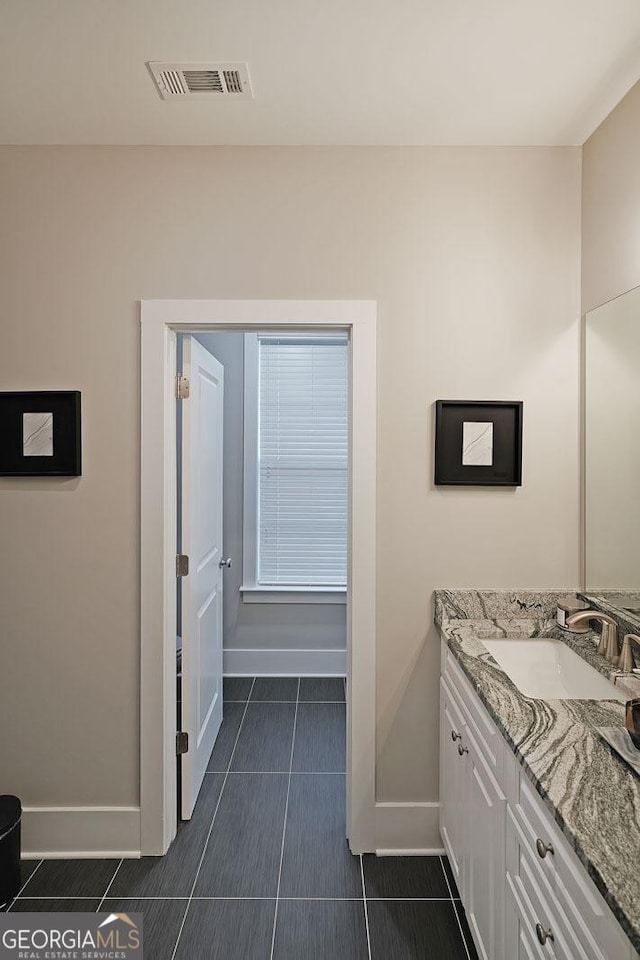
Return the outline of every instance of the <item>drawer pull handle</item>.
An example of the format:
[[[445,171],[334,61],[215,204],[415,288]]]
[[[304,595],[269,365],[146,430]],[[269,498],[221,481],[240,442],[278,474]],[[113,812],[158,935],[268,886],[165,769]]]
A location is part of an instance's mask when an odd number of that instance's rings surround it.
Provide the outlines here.
[[[551,929],[546,929],[539,923],[537,923],[535,929],[537,938],[540,944],[544,946],[549,939],[554,943],[555,938]]]
[[[554,849],[552,844],[546,844],[542,839],[538,838],[536,840],[536,847],[538,855],[543,859],[546,857],[547,853],[554,854]]]
[[[462,735],[462,734],[459,733],[452,729],[451,732],[451,737],[453,742],[455,743],[456,741],[461,739]]]
[[[458,743],[458,753],[461,758],[464,754],[469,752],[467,747],[465,745],[464,747],[462,743]]]

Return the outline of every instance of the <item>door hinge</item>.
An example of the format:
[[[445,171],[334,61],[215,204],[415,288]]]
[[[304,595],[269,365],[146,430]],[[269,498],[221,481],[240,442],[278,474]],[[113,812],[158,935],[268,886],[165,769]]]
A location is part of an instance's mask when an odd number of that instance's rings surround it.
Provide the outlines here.
[[[178,731],[176,735],[176,755],[182,755],[188,752],[189,748],[189,736],[187,732]]]
[[[186,577],[189,573],[189,559],[188,555],[180,554],[176,556],[176,578]]]
[[[176,375],[176,399],[183,400],[188,399],[190,391],[190,383],[188,378],[181,375]]]

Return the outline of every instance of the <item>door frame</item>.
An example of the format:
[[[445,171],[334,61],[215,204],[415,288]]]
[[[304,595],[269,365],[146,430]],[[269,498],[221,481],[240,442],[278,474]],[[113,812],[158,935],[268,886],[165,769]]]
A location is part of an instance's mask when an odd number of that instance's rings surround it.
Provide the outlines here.
[[[375,851],[375,720],[376,580],[376,302],[361,300],[142,300],[141,305],[141,551],[140,819],[142,855],[163,855],[177,833],[176,720],[176,583],[175,570],[177,514],[176,487],[176,332],[189,332],[299,328],[350,332],[349,537],[347,613],[347,836],[352,853]]]

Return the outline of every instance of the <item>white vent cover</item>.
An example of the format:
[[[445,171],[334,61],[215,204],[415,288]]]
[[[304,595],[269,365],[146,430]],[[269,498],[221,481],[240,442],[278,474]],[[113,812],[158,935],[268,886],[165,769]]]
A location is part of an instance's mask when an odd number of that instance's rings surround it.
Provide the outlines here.
[[[254,99],[247,64],[243,62],[188,63],[149,62],[147,63],[161,97],[166,100],[184,99],[203,100],[224,98],[228,100]]]

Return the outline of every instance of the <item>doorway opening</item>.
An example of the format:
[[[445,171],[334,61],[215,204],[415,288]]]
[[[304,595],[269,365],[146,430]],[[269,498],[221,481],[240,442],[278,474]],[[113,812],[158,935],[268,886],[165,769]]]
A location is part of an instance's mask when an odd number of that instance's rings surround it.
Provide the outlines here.
[[[280,331],[330,332],[348,335],[349,390],[348,401],[350,419],[348,493],[348,589],[346,598],[347,724],[346,776],[346,831],[352,853],[375,850],[375,507],[376,417],[375,304],[369,301],[142,301],[141,571],[141,851],[144,855],[165,854],[177,830],[176,718],[177,500],[176,458],[177,454],[175,385],[177,334],[229,331],[259,332]]]
[[[346,635],[349,445],[349,345],[347,332],[291,330],[189,332],[177,334],[176,420],[177,474],[177,625],[178,819],[189,820],[207,772],[301,771],[311,766],[314,773],[345,774],[347,640]]]

